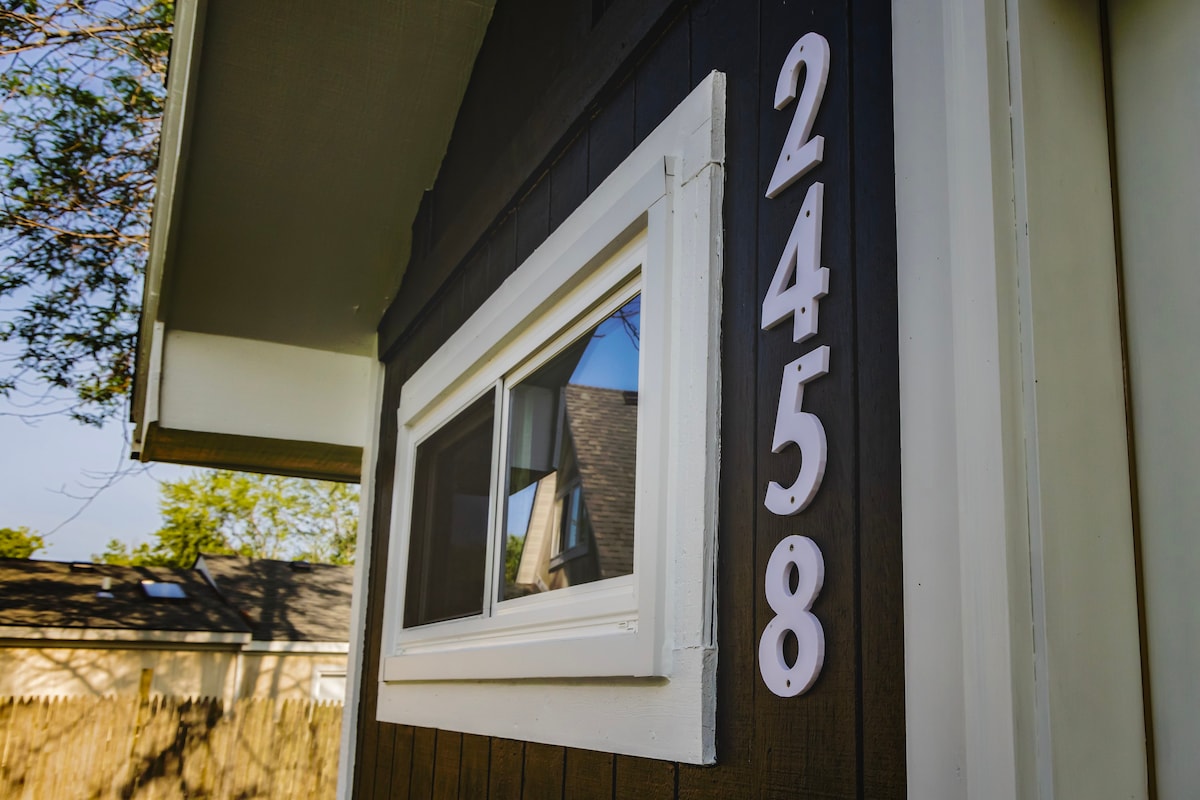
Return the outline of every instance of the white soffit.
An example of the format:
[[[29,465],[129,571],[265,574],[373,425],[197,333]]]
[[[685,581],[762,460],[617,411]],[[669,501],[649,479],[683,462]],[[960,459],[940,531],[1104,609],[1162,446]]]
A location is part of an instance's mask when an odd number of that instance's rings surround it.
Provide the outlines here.
[[[186,162],[178,173],[169,212],[170,233],[165,242],[157,319],[171,328],[365,355],[373,355],[375,327],[398,286],[410,249],[411,225],[424,190],[433,185],[491,10],[492,2],[468,0],[370,0],[333,4],[320,0],[211,0],[201,9],[192,50],[192,82],[182,113],[187,120]]]
[[[136,449],[142,458],[349,477],[355,454],[327,448],[362,447],[363,415],[329,419],[349,405],[345,397],[326,397],[333,374],[352,373],[355,381],[333,388],[366,404],[370,388],[363,363],[374,360],[376,326],[400,283],[410,250],[411,227],[423,193],[435,180],[495,0],[361,0],[342,4],[305,0],[180,0],[177,9],[135,388]],[[312,368],[288,369],[293,381],[280,383],[264,373],[259,381],[245,371],[248,362],[262,362],[263,348],[280,347],[287,363],[308,361]],[[201,412],[199,397],[177,389],[205,386],[209,408]],[[272,419],[271,408],[288,408],[287,419]],[[224,354],[239,355],[228,365],[212,362]],[[189,344],[227,344],[204,352]],[[345,462],[337,468],[315,464],[316,460]],[[324,379],[328,384],[315,394],[303,395]],[[231,402],[244,412],[223,414]]]

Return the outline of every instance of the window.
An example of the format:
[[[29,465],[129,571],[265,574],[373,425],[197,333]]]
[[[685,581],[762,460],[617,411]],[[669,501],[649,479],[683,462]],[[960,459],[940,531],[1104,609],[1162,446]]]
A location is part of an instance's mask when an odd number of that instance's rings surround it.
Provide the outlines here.
[[[720,221],[723,147],[723,77],[716,73],[706,79],[402,387],[378,715],[391,721],[700,763],[712,762],[715,712],[714,572],[719,400]]]
[[[505,544],[501,599],[505,600],[631,574],[633,570],[641,297],[637,294],[583,335],[509,390],[509,416],[503,540]]]
[[[314,670],[312,685],[312,700],[319,702],[329,702],[344,703],[346,694],[346,667],[342,666],[326,666],[318,667]]]

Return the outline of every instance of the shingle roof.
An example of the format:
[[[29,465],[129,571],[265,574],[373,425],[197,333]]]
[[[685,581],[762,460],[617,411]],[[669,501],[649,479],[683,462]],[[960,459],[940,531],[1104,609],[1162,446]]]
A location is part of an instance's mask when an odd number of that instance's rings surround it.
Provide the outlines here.
[[[197,631],[246,633],[249,629],[234,609],[226,604],[197,571],[162,567],[129,567],[18,559],[0,559],[0,626],[113,629],[152,631]],[[180,600],[157,600],[147,597],[141,586],[141,580],[174,582],[182,586],[188,598]],[[110,598],[98,596],[106,577],[111,579]]]
[[[634,556],[634,502],[636,482],[637,393],[611,389],[570,384],[565,387],[566,414],[575,448],[583,492],[599,557],[600,579],[632,573]]]
[[[243,614],[250,626],[254,641],[304,641],[345,642],[349,640],[350,607],[353,575],[352,567],[313,564],[304,566],[303,562],[251,559],[238,556],[204,554],[197,568],[206,568],[221,594]]]

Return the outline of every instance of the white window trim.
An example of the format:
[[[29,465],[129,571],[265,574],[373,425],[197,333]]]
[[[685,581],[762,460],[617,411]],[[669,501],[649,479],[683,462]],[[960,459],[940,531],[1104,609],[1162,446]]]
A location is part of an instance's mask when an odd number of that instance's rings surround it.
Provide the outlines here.
[[[655,589],[660,557],[656,535],[635,538],[635,574],[485,606],[483,615],[404,628],[398,613],[390,622],[393,658],[384,661],[384,680],[474,678],[600,677],[662,675],[663,664],[655,648],[663,598]],[[396,475],[407,476],[404,484],[397,483],[395,524],[399,531],[396,569],[388,571],[395,583],[397,603],[406,596],[407,564],[399,557],[409,553],[413,496],[410,490],[418,445],[479,399],[494,393],[493,484],[497,482],[506,447],[506,391],[639,293],[647,306],[665,307],[666,285],[658,276],[643,274],[643,267],[654,259],[649,250],[664,251],[662,240],[670,211],[664,162],[653,165],[633,191],[639,198],[659,193],[646,214],[646,226],[563,298],[556,301],[554,288],[574,280],[587,264],[568,255],[555,261],[547,272],[506,305],[516,318],[527,312],[537,320],[509,337],[501,349],[481,363],[454,359],[449,363],[474,365],[442,397],[407,415],[406,395],[422,396],[441,375],[416,374],[402,390]],[[638,474],[661,474],[654,455],[667,445],[661,434],[667,428],[663,404],[639,403]],[[661,397],[664,326],[643,318],[641,335],[640,394],[645,397]],[[660,531],[664,493],[650,492],[648,482],[640,482],[635,509],[635,530]],[[494,496],[488,526],[494,532],[503,514],[502,498]],[[496,591],[492,566],[484,575],[484,596],[491,597]],[[496,536],[489,537],[488,565],[494,564]],[[551,311],[538,313],[549,302]]]
[[[402,390],[378,711],[381,720],[696,763],[713,763],[715,723],[715,564],[720,384],[719,339],[725,80],[715,72],[705,79],[412,377]],[[457,620],[404,630],[401,625],[415,449],[419,440],[522,368],[548,343],[593,324],[617,303],[639,291],[643,299],[639,418],[637,529],[634,575],[497,604],[490,619]],[[587,612],[562,612],[584,596]],[[496,443],[495,470],[504,450]]]

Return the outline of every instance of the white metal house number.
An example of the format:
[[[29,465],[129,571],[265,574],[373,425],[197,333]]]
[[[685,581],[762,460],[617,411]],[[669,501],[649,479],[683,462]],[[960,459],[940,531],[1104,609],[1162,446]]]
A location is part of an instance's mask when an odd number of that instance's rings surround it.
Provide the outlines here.
[[[824,561],[818,546],[808,537],[790,535],[777,544],[767,564],[765,579],[766,600],[776,615],[765,627],[759,643],[759,669],[766,686],[777,696],[790,697],[806,692],[815,682],[824,663],[825,639],[821,624],[810,609],[824,583]],[[761,327],[766,331],[792,318],[793,341],[800,344],[818,333],[818,301],[829,293],[829,269],[820,266],[824,184],[817,181],[810,186],[763,301]],[[822,422],[812,413],[801,411],[805,385],[829,372],[830,348],[823,344],[784,366],[772,445],[775,454],[794,444],[800,449],[802,459],[798,475],[789,487],[770,481],[764,501],[767,509],[776,515],[791,516],[803,511],[814,500],[823,478],[827,459],[827,440]],[[809,137],[828,79],[830,51],[826,38],[812,31],[795,42],[781,69],[775,95],[775,108],[780,111],[795,99],[802,68],[805,80],[791,125],[765,195],[772,200],[823,160],[823,136]],[[789,667],[784,648],[789,632],[797,639],[797,658]]]

